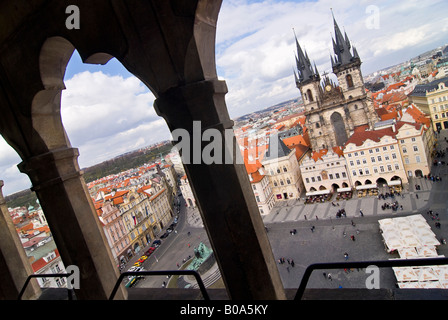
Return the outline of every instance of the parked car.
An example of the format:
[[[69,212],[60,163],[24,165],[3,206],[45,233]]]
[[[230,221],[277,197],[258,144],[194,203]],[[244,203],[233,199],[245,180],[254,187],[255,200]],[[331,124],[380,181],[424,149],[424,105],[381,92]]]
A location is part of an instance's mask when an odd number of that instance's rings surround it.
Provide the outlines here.
[[[152,247],[156,248],[161,245],[161,240],[154,240],[152,244]]]
[[[156,248],[154,247],[150,247],[145,253],[146,256],[148,257],[154,252]]]
[[[146,257],[148,256],[144,255],[140,257],[138,261],[141,263],[142,263],[148,258]]]
[[[165,239],[164,238],[168,237],[169,233],[170,232],[165,232],[164,234],[160,236],[161,239]]]

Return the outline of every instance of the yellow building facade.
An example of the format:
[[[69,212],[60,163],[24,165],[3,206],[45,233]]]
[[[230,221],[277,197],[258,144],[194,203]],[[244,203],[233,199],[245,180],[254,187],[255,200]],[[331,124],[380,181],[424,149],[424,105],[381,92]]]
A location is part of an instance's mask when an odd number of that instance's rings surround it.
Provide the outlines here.
[[[430,114],[434,131],[439,131],[444,129],[448,129],[448,77],[439,79],[426,84],[417,85],[414,90],[409,96],[412,102],[420,108],[425,113]]]

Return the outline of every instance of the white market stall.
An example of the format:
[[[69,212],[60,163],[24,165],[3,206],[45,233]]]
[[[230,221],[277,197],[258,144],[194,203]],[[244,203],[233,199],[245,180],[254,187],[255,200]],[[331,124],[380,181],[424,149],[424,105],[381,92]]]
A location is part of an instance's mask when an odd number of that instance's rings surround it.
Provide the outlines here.
[[[442,255],[438,255],[436,247],[440,244],[431,228],[425,219],[421,214],[411,216],[382,219],[378,221],[383,240],[385,247],[388,252],[397,251],[400,257],[399,259],[412,259],[436,257],[445,257]],[[440,266],[434,265],[432,266],[406,267],[392,267],[397,280],[397,284],[399,288],[417,288],[421,289],[430,288],[448,289],[448,266],[442,265]]]

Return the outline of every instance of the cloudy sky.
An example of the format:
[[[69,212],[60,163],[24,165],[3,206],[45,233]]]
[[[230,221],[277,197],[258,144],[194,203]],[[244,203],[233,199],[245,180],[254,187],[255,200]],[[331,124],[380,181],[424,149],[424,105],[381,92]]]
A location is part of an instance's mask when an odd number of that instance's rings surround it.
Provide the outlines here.
[[[364,75],[407,60],[419,54],[447,43],[448,19],[448,1],[442,0],[361,1],[329,0],[306,1],[288,0],[223,0],[218,22],[216,42],[216,59],[219,78],[226,81],[229,91],[225,98],[231,117],[237,117],[296,97],[300,94],[295,86],[293,73],[295,45],[294,31],[302,47],[316,64],[320,73],[331,71],[330,56],[332,49],[331,37],[334,33],[331,7],[341,30],[345,30],[352,43],[356,47],[363,62],[362,69]],[[61,115],[72,145],[80,150],[79,166],[84,167],[98,163],[120,154],[163,140],[170,139],[170,134],[163,119],[157,116],[153,108],[154,96],[141,82],[130,74],[114,59],[104,66],[83,65],[76,51],[68,65],[65,77],[66,89],[63,93]],[[0,178],[6,182],[2,192],[6,195],[31,187],[27,175],[19,173],[16,165],[21,161],[17,154],[0,138]]]

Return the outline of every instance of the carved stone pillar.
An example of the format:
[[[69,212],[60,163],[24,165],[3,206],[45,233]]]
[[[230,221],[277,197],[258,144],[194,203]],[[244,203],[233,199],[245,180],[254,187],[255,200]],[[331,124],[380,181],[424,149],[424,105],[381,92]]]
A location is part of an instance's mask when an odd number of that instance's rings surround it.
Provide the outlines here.
[[[18,166],[21,172],[25,173],[29,176],[33,186],[32,190],[36,192],[61,256],[64,266],[74,265],[78,267],[80,271],[79,289],[75,289],[77,299],[107,299],[111,292],[119,275],[111,254],[108,244],[101,227],[84,181],[77,162],[78,150],[73,148],[61,148],[25,160]],[[126,293],[123,287],[116,298],[126,298]]]
[[[4,182],[0,180],[0,262],[0,300],[16,300],[28,276],[33,273],[32,269],[24,250],[7,208],[6,203],[1,190]],[[32,280],[25,291],[23,298],[28,299],[38,298],[40,292],[40,288],[36,280]]]
[[[229,117],[224,98],[227,88],[224,81],[212,79],[170,89],[166,92],[158,95],[155,105],[157,113],[164,118],[172,132],[176,129],[183,129],[189,132],[190,158],[186,159],[186,152],[182,151],[184,167],[194,194],[225,284],[230,299],[285,299],[285,293],[271,248],[248,178],[243,162],[236,160],[241,157],[234,134],[229,138],[228,131],[232,130],[233,122]],[[223,142],[222,164],[213,163],[209,164],[204,163],[204,159],[200,156],[210,142],[197,143],[206,129],[218,129]],[[192,121],[199,121],[201,131],[197,130]],[[224,155],[234,155],[230,159]],[[189,160],[190,164],[185,164]]]

